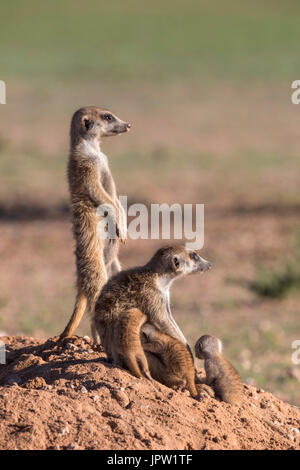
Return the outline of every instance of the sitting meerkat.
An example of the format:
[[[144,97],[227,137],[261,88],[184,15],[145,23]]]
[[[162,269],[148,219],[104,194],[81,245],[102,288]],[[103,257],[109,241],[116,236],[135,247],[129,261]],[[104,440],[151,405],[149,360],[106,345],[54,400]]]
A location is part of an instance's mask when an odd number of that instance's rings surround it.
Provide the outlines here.
[[[115,340],[114,333],[122,318],[128,310],[137,309],[146,316],[146,320],[158,330],[182,342],[189,351],[192,358],[192,353],[184,336],[175,321],[171,313],[169,288],[174,280],[189,274],[206,271],[211,267],[210,263],[199,256],[197,250],[189,250],[182,246],[172,246],[159,249],[146,265],[119,272],[108,281],[103,288],[97,301],[93,319],[94,327],[100,336],[102,344],[109,359],[114,357],[113,349]],[[129,365],[130,371],[134,372]]]
[[[242,401],[243,395],[243,385],[240,376],[231,364],[222,354],[222,344],[221,340],[214,336],[210,335],[204,335],[198,339],[195,345],[195,353],[197,358],[204,359],[204,366],[206,373],[205,383],[214,389],[216,396],[219,396],[222,400],[231,404],[238,404]]]
[[[198,391],[195,384],[195,372],[193,360],[190,353],[182,342],[163,333],[154,328],[150,323],[146,323],[143,327],[142,341],[142,345],[146,353],[152,378],[171,388],[178,389],[188,389],[192,397],[198,397]]]
[[[141,326],[147,321],[147,317],[139,309],[133,308],[123,313],[112,334],[113,335],[112,350],[112,354],[114,362],[122,367],[129,369],[133,375],[139,378],[144,376],[151,380],[151,377],[145,353],[141,345],[140,336]]]

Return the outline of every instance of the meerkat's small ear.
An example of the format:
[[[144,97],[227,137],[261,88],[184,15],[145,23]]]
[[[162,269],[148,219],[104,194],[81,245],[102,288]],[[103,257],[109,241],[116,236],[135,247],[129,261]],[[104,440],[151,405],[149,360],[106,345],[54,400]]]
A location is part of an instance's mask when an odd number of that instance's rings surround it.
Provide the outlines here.
[[[172,258],[172,262],[174,270],[176,271],[180,268],[181,262],[180,264],[180,260],[178,256],[175,256]]]
[[[84,117],[82,121],[83,123],[83,125],[87,131],[91,129],[93,127],[94,123],[94,121],[90,119],[89,119],[86,117]]]

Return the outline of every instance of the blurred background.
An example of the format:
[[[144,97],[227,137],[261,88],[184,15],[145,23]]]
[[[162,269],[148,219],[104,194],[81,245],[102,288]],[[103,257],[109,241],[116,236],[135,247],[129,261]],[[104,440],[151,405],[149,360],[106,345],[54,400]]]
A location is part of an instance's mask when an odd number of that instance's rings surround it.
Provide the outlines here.
[[[289,402],[300,405],[300,366],[292,363],[292,341],[300,339],[300,222],[299,131],[300,107],[291,103],[291,82],[300,78],[299,46],[300,38],[299,20],[300,6],[298,1],[229,1],[171,0],[146,2],[135,0],[102,2],[17,0],[0,4],[0,79],[7,83],[7,105],[0,105],[0,260],[0,329],[3,334],[23,334],[45,338],[62,331],[72,311],[75,297],[75,269],[66,177],[71,113],[83,105],[103,105],[133,124],[129,135],[103,141],[103,150],[108,156],[119,194],[128,195],[129,202],[160,203],[205,203],[205,242],[202,255],[213,263],[213,269],[205,275],[178,281],[172,288],[172,308],[175,317],[191,343],[204,333],[214,333],[223,340],[225,353],[248,383],[267,389]],[[164,241],[128,240],[120,254],[124,268],[145,262]],[[78,334],[90,334],[86,318]]]

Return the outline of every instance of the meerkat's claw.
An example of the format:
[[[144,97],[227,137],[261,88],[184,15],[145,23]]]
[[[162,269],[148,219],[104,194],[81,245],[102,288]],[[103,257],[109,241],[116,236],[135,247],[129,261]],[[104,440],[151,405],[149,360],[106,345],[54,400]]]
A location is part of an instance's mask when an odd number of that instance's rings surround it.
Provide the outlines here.
[[[125,244],[127,239],[127,233],[122,233],[122,232],[118,226],[116,228],[116,234],[122,244]]]
[[[151,377],[150,373],[146,372],[148,371],[143,371],[144,374],[147,379],[152,381],[152,377]]]
[[[179,391],[180,392],[184,392],[186,388],[186,384],[183,382],[181,383],[179,383],[176,387],[175,385],[175,390]]]

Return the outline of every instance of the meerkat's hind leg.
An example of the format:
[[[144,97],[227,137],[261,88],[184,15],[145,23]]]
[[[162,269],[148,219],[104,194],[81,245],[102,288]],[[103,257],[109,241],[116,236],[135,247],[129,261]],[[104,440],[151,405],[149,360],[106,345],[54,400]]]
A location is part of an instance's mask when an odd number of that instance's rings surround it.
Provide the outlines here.
[[[97,327],[96,327],[94,315],[95,312],[96,296],[95,297],[92,301],[89,302],[87,307],[89,316],[90,318],[90,322],[91,334],[93,341],[95,345],[99,345],[101,343],[100,334]]]
[[[97,345],[101,344],[100,336],[97,329],[95,325],[94,319],[92,319],[91,322],[91,335],[95,345]]]

